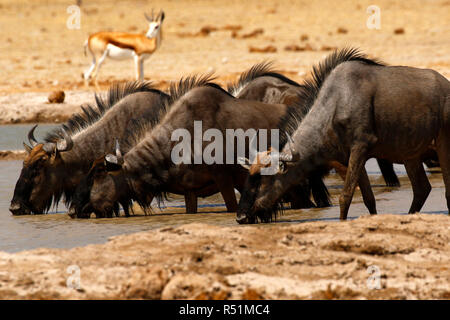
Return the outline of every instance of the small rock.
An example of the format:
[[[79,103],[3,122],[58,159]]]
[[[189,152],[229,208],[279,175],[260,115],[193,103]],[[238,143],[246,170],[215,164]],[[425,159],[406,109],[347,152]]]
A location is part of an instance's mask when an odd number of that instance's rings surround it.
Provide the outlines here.
[[[406,31],[402,28],[398,28],[394,30],[394,34],[398,34],[396,35],[400,34],[404,34],[405,32]]]
[[[51,93],[48,97],[49,104],[50,103],[63,103],[65,98],[65,95],[64,91],[60,90],[59,90]]]

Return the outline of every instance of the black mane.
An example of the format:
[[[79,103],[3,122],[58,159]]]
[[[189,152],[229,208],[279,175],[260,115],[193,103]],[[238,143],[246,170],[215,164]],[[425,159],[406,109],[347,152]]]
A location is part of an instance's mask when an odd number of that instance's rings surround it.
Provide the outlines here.
[[[236,96],[240,88],[244,88],[248,83],[260,77],[268,76],[280,79],[282,81],[294,86],[300,87],[300,84],[286,77],[285,76],[274,71],[273,66],[273,61],[263,61],[253,66],[248,70],[242,73],[236,83],[229,83],[227,86],[227,90],[231,95]]]
[[[212,81],[216,79],[211,73],[208,73],[204,75],[192,75],[181,79],[177,82],[172,82],[169,86],[167,94],[171,97],[166,101],[166,108],[167,110],[179,99],[188,92],[193,89],[197,87],[208,86],[219,88],[224,91],[220,86],[212,82]]]
[[[303,81],[301,85],[302,90],[299,90],[298,99],[299,97],[299,105],[292,108],[288,108],[288,114],[283,118],[284,123],[283,126],[286,133],[292,135],[299,125],[301,121],[311,109],[316,99],[323,84],[327,77],[336,67],[342,63],[350,61],[357,61],[371,65],[384,66],[384,63],[377,59],[370,59],[356,48],[344,48],[340,50],[336,50],[325,58],[324,60],[317,65],[313,66],[310,78]],[[284,144],[286,142],[285,133],[280,136],[280,144]],[[297,109],[298,107],[302,111],[300,115]]]
[[[54,129],[47,133],[44,139],[45,142],[54,142],[62,138],[62,128],[71,136],[72,136],[95,123],[102,118],[104,114],[123,98],[134,93],[141,92],[153,92],[166,95],[159,90],[154,88],[150,82],[131,81],[124,83],[116,83],[111,86],[107,93],[106,97],[102,97],[96,93],[95,96],[96,105],[94,106],[90,104],[81,107],[83,112],[74,114],[67,122],[59,127]]]

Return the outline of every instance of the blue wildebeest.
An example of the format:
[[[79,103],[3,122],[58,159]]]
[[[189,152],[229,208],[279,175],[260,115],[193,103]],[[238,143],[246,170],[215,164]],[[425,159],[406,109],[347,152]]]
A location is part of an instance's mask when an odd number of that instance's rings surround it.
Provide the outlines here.
[[[242,73],[236,83],[228,85],[227,91],[237,98],[242,99],[258,101],[271,104],[297,105],[301,108],[306,104],[298,104],[299,92],[303,87],[296,82],[274,71],[272,62],[262,62],[253,66],[248,70]],[[317,170],[310,175],[307,183],[301,186],[297,186],[288,192],[288,196],[284,200],[291,203],[291,208],[296,209],[315,207],[326,207],[331,206],[328,190],[323,182],[323,175],[329,170]],[[299,119],[306,114],[308,110],[304,109],[297,112]],[[316,205],[310,200],[310,192],[313,195]],[[287,121],[291,117],[287,117],[283,120]],[[280,127],[286,126],[281,123]]]
[[[47,212],[52,204],[57,204],[63,196],[66,204],[70,204],[75,189],[82,178],[88,171],[93,161],[106,152],[114,150],[114,139],[120,139],[126,135],[129,123],[136,119],[146,119],[151,120],[159,117],[160,112],[164,105],[164,101],[168,98],[166,94],[154,88],[148,83],[131,82],[113,86],[109,91],[106,99],[96,96],[96,106],[89,106],[83,107],[83,113],[73,115],[67,123],[47,134],[43,142],[37,142],[33,134],[36,126],[31,129],[28,135],[31,146],[24,144],[28,154],[23,163],[23,167],[16,185],[10,207],[10,211],[15,215],[33,214],[39,214]]]
[[[297,103],[299,97],[308,98],[308,96],[304,94],[305,86],[298,83],[280,74],[273,71],[272,62],[263,62],[255,65],[241,75],[237,83],[228,86],[228,91],[236,97],[242,99],[261,101],[267,103],[282,103],[288,105],[295,103],[300,107],[299,116],[296,120],[300,121],[307,113],[312,105],[311,103]],[[285,201],[291,202],[291,208],[304,208],[313,207],[314,205],[309,199],[309,195],[311,191],[318,208],[319,207],[326,207],[331,205],[327,189],[323,182],[323,176],[329,172],[330,166],[323,166],[315,169],[309,176],[306,183],[303,187],[297,187],[288,191]],[[394,171],[392,162],[382,159],[376,159],[379,165],[384,178],[388,186],[399,186],[399,181]],[[332,167],[345,179],[345,173],[346,167],[336,162],[331,162]],[[363,186],[360,186],[364,196],[364,192],[370,193],[371,191],[364,185],[369,181],[362,181]],[[292,119],[292,117],[287,117],[286,120]]]
[[[277,204],[286,190],[306,177],[307,173],[316,167],[334,161],[349,165],[340,201],[340,219],[346,219],[356,184],[369,157],[379,157],[393,162],[404,163],[412,185],[414,196],[409,212],[414,213],[421,209],[431,189],[422,164],[422,155],[428,151],[432,144],[436,148],[446,189],[447,208],[450,205],[450,82],[437,72],[432,70],[398,66],[388,66],[378,61],[369,59],[355,49],[347,48],[333,53],[323,62],[313,69],[313,79],[305,81],[307,99],[313,106],[292,136],[293,141],[285,146],[279,156],[280,166],[274,175],[260,175],[261,168],[273,161],[270,152],[260,153],[250,168],[250,174],[239,204],[236,220],[240,223],[255,223],[258,219],[268,223],[276,214]],[[375,198],[364,202],[371,213],[376,213]]]
[[[90,186],[90,206],[102,216],[110,216],[109,212],[120,198],[124,202],[135,201],[146,210],[151,204],[150,200],[154,197],[161,198],[167,193],[188,194],[212,185],[216,185],[223,197],[228,211],[236,211],[237,205],[234,188],[241,190],[248,174],[235,160],[232,164],[205,163],[195,164],[175,164],[172,160],[172,150],[178,142],[172,140],[172,133],[178,129],[185,129],[194,136],[194,121],[202,121],[202,133],[209,129],[216,129],[225,137],[227,129],[247,131],[251,129],[289,129],[279,127],[286,125],[288,117],[298,117],[298,107],[281,104],[272,104],[236,98],[211,81],[210,76],[198,77],[189,77],[170,87],[170,107],[166,107],[167,113],[155,127],[137,133],[137,138],[140,142],[124,155],[117,147],[115,155],[110,154],[93,166],[91,172],[95,173]],[[244,142],[247,151],[250,139],[246,137]],[[230,156],[236,158],[236,144]],[[210,144],[202,140],[202,150]],[[222,156],[227,159],[227,148]],[[195,150],[195,138],[191,146]]]

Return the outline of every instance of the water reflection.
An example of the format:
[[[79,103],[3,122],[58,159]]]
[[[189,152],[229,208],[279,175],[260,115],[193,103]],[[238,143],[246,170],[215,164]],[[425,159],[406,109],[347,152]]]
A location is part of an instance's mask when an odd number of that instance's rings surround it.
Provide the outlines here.
[[[14,252],[41,247],[66,248],[105,242],[111,236],[136,232],[170,226],[176,226],[188,223],[203,223],[224,226],[237,226],[234,213],[226,213],[226,208],[220,195],[199,200],[200,208],[197,214],[185,214],[183,198],[174,196],[160,209],[154,208],[152,214],[145,215],[137,208],[136,215],[129,218],[125,217],[106,219],[72,220],[65,213],[65,206],[61,203],[59,208],[46,215],[26,216],[12,216],[8,210],[14,187],[22,166],[22,161],[0,161],[0,251]],[[396,171],[400,176],[401,188],[389,188],[385,186],[375,161],[370,160],[367,165],[368,171],[372,173],[370,177],[377,203],[378,213],[386,213],[407,214],[412,198],[412,193],[409,181],[405,175],[403,166],[396,166]],[[276,223],[298,223],[312,221],[339,221],[338,197],[342,187],[341,178],[335,175],[330,175],[326,180],[334,206],[329,208],[301,210],[285,210],[284,214],[278,218]],[[424,213],[446,214],[447,210],[444,195],[444,186],[440,172],[428,174],[433,189],[423,209]],[[349,219],[354,219],[361,215],[368,215],[359,191],[357,189],[349,213]]]

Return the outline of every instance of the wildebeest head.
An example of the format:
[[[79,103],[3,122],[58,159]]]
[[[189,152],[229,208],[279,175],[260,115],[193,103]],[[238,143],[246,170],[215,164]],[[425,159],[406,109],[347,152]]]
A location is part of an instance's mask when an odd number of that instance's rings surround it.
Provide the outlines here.
[[[126,175],[122,167],[124,161],[117,140],[116,141],[116,155],[109,154],[100,158],[95,161],[87,175],[78,186],[72,199],[71,207],[68,214],[72,217],[83,218],[89,218],[91,212],[95,213],[97,217],[112,217],[114,212],[117,216],[120,202],[127,215],[131,204],[130,196],[131,192],[126,177]]]
[[[236,218],[237,222],[242,224],[247,223],[255,223],[259,220],[263,222],[270,222],[281,206],[280,202],[285,192],[297,182],[298,178],[294,172],[296,167],[292,162],[298,161],[299,156],[293,147],[292,140],[288,136],[289,144],[289,153],[282,153],[278,154],[271,149],[258,153],[252,164],[245,158],[242,166],[247,169],[249,173],[244,190],[241,195]],[[262,170],[270,168],[274,161],[279,164],[273,174],[262,174]]]
[[[63,128],[61,132],[62,137],[59,141],[55,142],[38,143],[34,137],[34,131],[37,125],[28,132],[28,137],[31,147],[23,143],[28,154],[24,161],[20,176],[16,184],[12,201],[9,209],[14,215],[39,214],[46,212],[51,206],[54,197],[57,202],[61,194],[60,190],[62,184],[59,173],[64,169],[60,153],[71,150],[73,146],[73,141]]]

